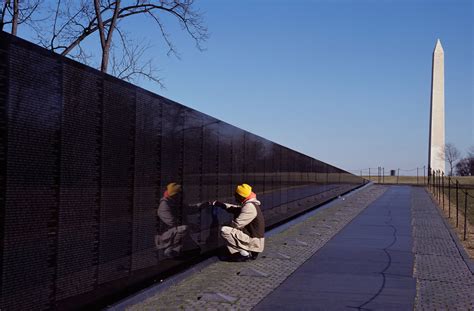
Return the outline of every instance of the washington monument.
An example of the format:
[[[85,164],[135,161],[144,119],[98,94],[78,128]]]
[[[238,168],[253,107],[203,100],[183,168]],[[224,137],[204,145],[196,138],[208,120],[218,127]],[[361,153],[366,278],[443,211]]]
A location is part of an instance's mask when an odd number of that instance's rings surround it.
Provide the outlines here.
[[[440,40],[438,39],[433,53],[432,70],[431,106],[430,113],[429,151],[428,168],[435,171],[445,172],[445,162],[443,154],[445,143],[445,112],[444,75],[444,52]]]

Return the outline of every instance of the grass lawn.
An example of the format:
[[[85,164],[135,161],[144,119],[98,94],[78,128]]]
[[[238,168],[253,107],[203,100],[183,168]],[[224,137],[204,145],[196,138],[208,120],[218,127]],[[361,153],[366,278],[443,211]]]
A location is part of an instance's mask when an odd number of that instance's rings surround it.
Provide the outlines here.
[[[433,197],[437,198],[439,207],[442,211],[455,230],[461,242],[464,246],[467,252],[471,258],[474,258],[474,188],[471,184],[471,188],[460,188],[464,190],[458,191],[456,196],[456,190],[452,188],[451,189],[445,188],[443,192],[445,196],[438,196],[435,191]],[[465,235],[464,224],[466,218],[467,230]],[[465,195],[467,191],[468,196]],[[458,203],[456,205],[456,198]],[[467,208],[466,213],[465,212],[465,208]]]
[[[446,211],[448,217],[456,219],[458,213],[464,215],[465,208],[467,208],[467,220],[474,226],[474,188],[463,188],[464,185],[459,185],[460,189],[456,195],[456,190],[454,187],[450,190],[447,188],[444,189],[444,208]],[[441,207],[443,207],[443,201],[442,196],[440,202]],[[466,197],[466,191],[469,195]],[[451,204],[451,210],[448,208]],[[467,197],[467,205],[466,203],[466,199]],[[460,223],[459,225],[464,225]],[[458,219],[458,223],[460,222]]]
[[[422,176],[416,177],[418,176],[386,176],[382,177],[376,176],[361,176],[364,178],[370,180],[375,183],[396,184],[409,184],[416,185],[416,184],[420,185],[427,184],[428,178]],[[450,181],[454,184],[457,179],[460,185],[466,186],[474,188],[474,176],[453,176]],[[446,185],[448,182],[448,177],[445,177]]]

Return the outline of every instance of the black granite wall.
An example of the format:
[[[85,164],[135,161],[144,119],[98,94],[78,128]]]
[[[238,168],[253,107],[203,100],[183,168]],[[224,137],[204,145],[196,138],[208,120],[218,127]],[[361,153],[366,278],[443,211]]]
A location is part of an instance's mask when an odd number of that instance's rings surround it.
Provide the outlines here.
[[[20,39],[0,33],[0,260],[0,310],[27,310],[80,308],[135,285],[222,245],[219,235],[219,227],[231,219],[226,213],[205,203],[212,200],[232,201],[235,186],[240,183],[249,183],[261,201],[267,224],[273,225],[363,184],[361,178],[152,93],[57,55]],[[184,228],[184,235],[179,239],[166,239],[173,232],[157,212],[164,191],[170,182],[182,185],[182,196],[173,203],[173,228]]]

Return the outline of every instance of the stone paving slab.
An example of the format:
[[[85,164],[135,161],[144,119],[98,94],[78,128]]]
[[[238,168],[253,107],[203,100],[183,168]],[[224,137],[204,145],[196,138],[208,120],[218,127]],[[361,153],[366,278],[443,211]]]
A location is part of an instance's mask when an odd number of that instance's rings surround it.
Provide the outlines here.
[[[340,200],[332,206],[274,236],[267,238],[265,251],[258,260],[244,263],[217,262],[194,274],[182,281],[140,303],[128,308],[130,310],[250,310],[284,281],[297,269],[369,205],[386,191],[386,187],[372,185],[348,197],[344,200]],[[250,267],[266,275],[266,277],[245,275]],[[226,298],[221,300],[212,295],[217,293]],[[285,256],[267,256],[265,255],[279,253]],[[302,299],[300,311],[305,309],[304,303]],[[314,306],[307,306],[309,310],[315,310]],[[292,243],[296,238],[300,242]]]
[[[415,310],[474,310],[474,276],[467,263],[469,259],[462,256],[460,251],[451,234],[431,198],[423,188],[414,188],[412,210],[413,218],[412,222],[413,227],[415,262],[414,274],[417,279],[417,292]]]

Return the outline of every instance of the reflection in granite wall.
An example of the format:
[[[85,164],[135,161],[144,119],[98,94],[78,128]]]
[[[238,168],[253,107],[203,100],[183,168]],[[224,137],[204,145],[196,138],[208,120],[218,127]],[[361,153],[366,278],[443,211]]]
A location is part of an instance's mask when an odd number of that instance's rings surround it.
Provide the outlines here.
[[[1,247],[0,310],[11,310],[80,308],[169,270],[223,244],[219,237],[219,227],[230,220],[228,214],[209,205],[209,200],[232,201],[235,186],[240,183],[250,183],[262,202],[267,225],[271,226],[361,185],[365,182],[356,176],[154,94],[54,54],[21,40],[2,33],[0,37],[0,171],[0,221]]]

